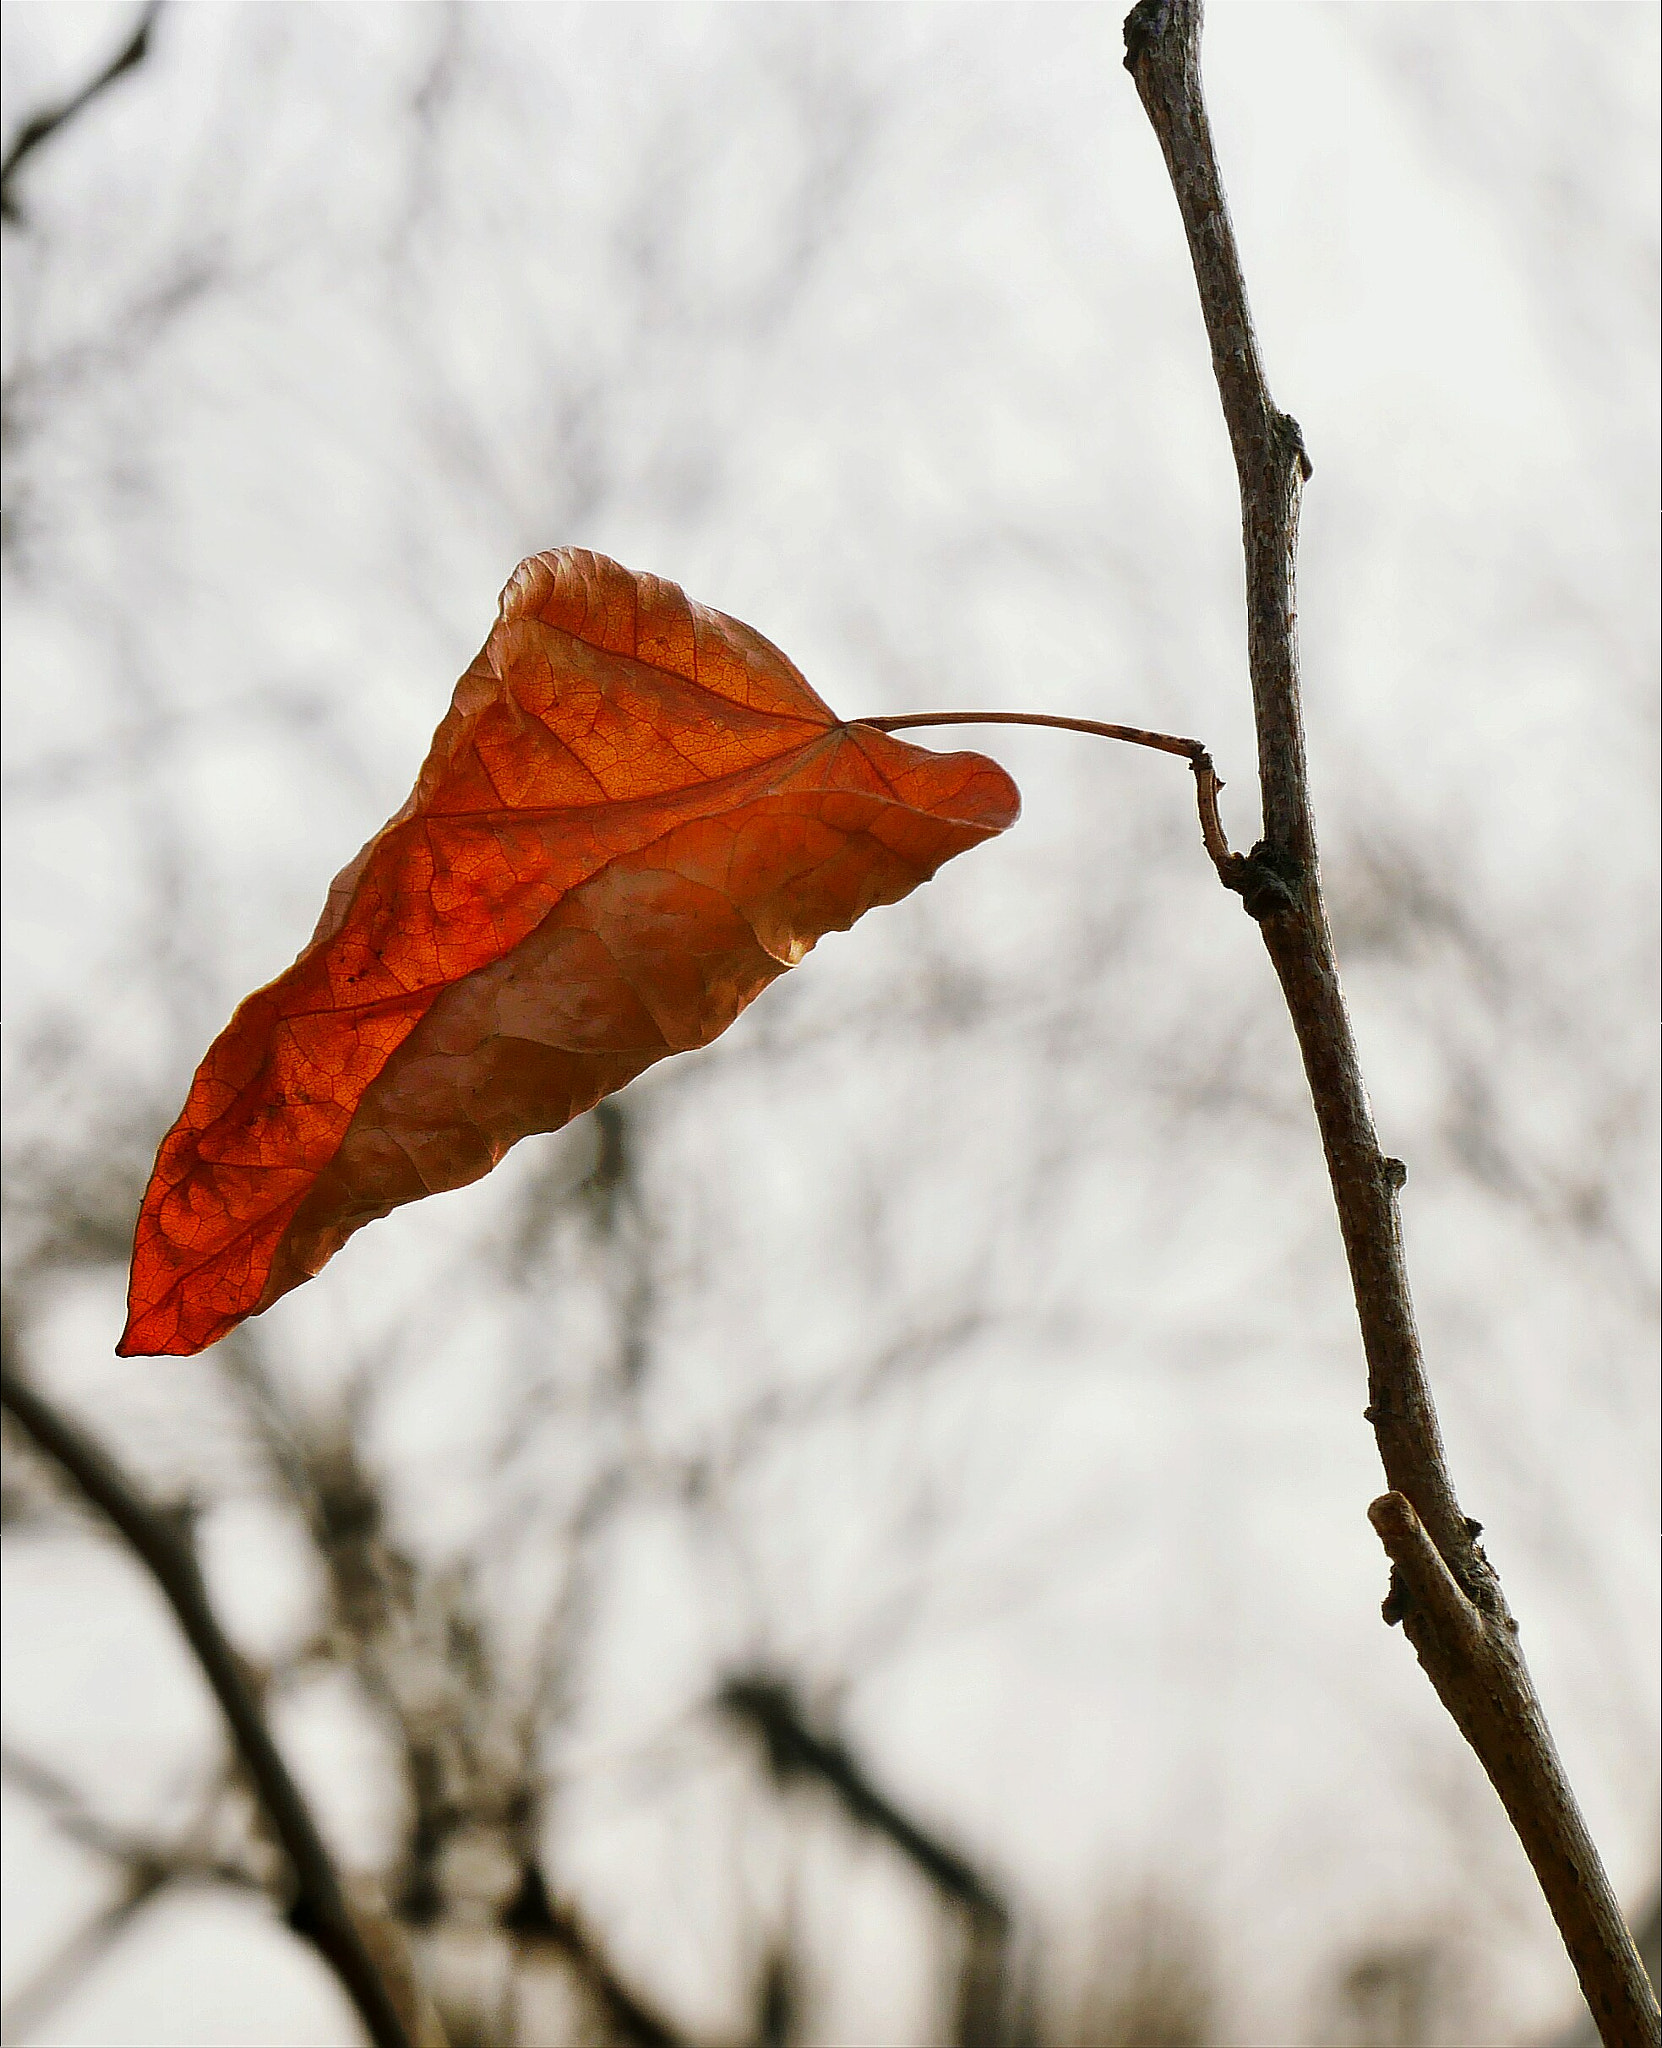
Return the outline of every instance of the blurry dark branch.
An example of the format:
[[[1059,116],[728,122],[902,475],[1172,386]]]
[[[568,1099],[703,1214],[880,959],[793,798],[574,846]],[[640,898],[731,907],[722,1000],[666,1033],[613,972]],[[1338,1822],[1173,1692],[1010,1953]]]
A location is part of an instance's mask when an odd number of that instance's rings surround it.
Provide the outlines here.
[[[23,216],[16,189],[18,176],[27,158],[85,110],[100,95],[126,73],[141,64],[149,53],[152,31],[163,0],[148,0],[132,34],[117,54],[90,81],[68,99],[56,105],[42,108],[23,122],[0,162],[0,218],[21,223]]]
[[[1245,905],[1258,921],[1298,1037],[1340,1219],[1369,1369],[1369,1410],[1390,1490],[1369,1512],[1394,1565],[1386,1620],[1401,1621],[1436,1691],[1481,1761],[1528,1853],[1608,2048],[1651,2048],[1659,2036],[1658,2005],[1548,1732],[1498,1580],[1461,1509],[1449,1474],[1415,1324],[1397,1204],[1406,1169],[1381,1154],[1357,1058],[1319,882],[1300,700],[1295,589],[1298,508],[1310,467],[1297,424],[1274,405],[1263,369],[1202,93],[1200,71],[1201,0],[1142,0],[1125,19],[1126,60],[1165,158],[1185,228],[1240,485],[1247,586],[1249,662],[1256,720],[1264,837],[1246,859]]]
[[[1009,1998],[1010,1910],[998,1889],[957,1850],[907,1815],[876,1785],[861,1762],[836,1733],[815,1729],[790,1684],[768,1673],[751,1673],[731,1677],[717,1696],[718,1709],[761,1741],[772,1774],[781,1787],[796,1781],[815,1782],[830,1792],[852,1823],[888,1842],[965,1918],[966,1952],[961,1977],[955,2048],[1000,2048]]]
[[[343,1415],[329,1430],[308,1429],[283,1419],[268,1388],[260,1422],[277,1475],[305,1516],[330,1589],[326,1654],[352,1669],[399,1750],[411,1813],[402,1868],[394,1882],[394,1906],[400,1918],[417,1927],[442,1918],[446,1902],[440,1871],[447,1847],[464,1828],[479,1820],[484,1785],[497,1777],[482,1763],[480,1738],[492,1704],[478,1623],[460,1587],[436,1588],[389,1535],[382,1487],[359,1453],[357,1418]]]
[[[119,1877],[117,1892],[55,1949],[8,1999],[0,2019],[0,2037],[12,2042],[41,2021],[86,1975],[150,1903],[174,1885],[196,1883],[266,1891],[265,1877],[251,1862],[217,1855],[204,1846],[225,1793],[224,1779],[216,1780],[196,1818],[170,1842],[116,1827],[93,1811],[78,1789],[46,1765],[8,1749],[0,1753],[0,1768],[8,1783],[37,1803],[61,1834],[111,1864]]]
[[[798,1778],[814,1780],[831,1790],[851,1820],[890,1841],[943,1895],[955,1903],[1008,1920],[1007,1908],[995,1890],[966,1859],[907,1817],[872,1782],[862,1765],[837,1735],[813,1730],[792,1689],[783,1681],[763,1674],[731,1678],[717,1697],[721,1710],[761,1739],[771,1771],[782,1784]]]
[[[606,2039],[625,2048],[681,2048],[687,2037],[620,1979],[595,1934],[572,1907],[551,1897],[538,1862],[527,1858],[520,1888],[502,1912],[501,1924],[521,1952],[547,1949],[568,1963],[606,2026]]]
[[[798,2023],[801,1999],[796,1958],[790,1941],[783,1940],[769,1947],[763,1958],[754,1993],[756,2017],[753,2048],[792,2048],[798,2037]]]
[[[619,1373],[626,1389],[640,1387],[650,1366],[655,1293],[650,1230],[641,1175],[639,1114],[614,1100],[606,1100],[591,1112],[597,1147],[594,1161],[577,1194],[590,1215],[595,1235],[618,1264],[614,1283]]]
[[[0,2039],[16,2044],[70,1995],[150,1904],[173,1885],[179,1875],[162,1863],[133,1867],[124,1874],[118,1894],[69,1935],[7,2000],[0,2014]]]
[[[399,1918],[419,1929],[442,1921],[457,1903],[444,1874],[448,1850],[465,1833],[517,1839],[536,1798],[531,1716],[513,1712],[467,1572],[429,1570],[393,1539],[382,1484],[361,1453],[356,1418],[342,1417],[327,1432],[293,1427],[280,1449],[330,1586],[327,1655],[352,1670],[398,1749],[409,1807],[404,1853],[391,1887]]]
[[[507,1250],[506,1269],[516,1285],[526,1285],[554,1253],[562,1230],[575,1227],[589,1240],[582,1255],[585,1271],[599,1271],[609,1293],[619,1379],[626,1390],[637,1389],[648,1369],[656,1291],[652,1249],[656,1234],[648,1210],[642,1163],[642,1113],[638,1106],[612,1097],[596,1105],[575,1127],[593,1148],[574,1178],[563,1152],[550,1152],[547,1168],[532,1184]]]
[[[264,1881],[252,1862],[209,1854],[200,1847],[224,1798],[224,1779],[215,1782],[195,1819],[170,1843],[162,1843],[149,1836],[113,1824],[95,1812],[76,1786],[50,1767],[7,1746],[0,1750],[0,1776],[38,1804],[65,1836],[114,1864],[136,1868],[162,1868],[174,1875],[205,1878],[239,1888],[258,1888]]]
[[[65,1153],[40,1143],[19,1145],[10,1158],[4,1210],[9,1257],[6,1281],[6,1328],[16,1332],[19,1312],[26,1313],[38,1287],[49,1275],[105,1266],[125,1268],[131,1252],[132,1222],[154,1147],[150,1120],[140,1114],[101,1126],[94,1144]],[[33,1085],[44,1094],[62,1093],[74,1068],[53,1058],[36,1058],[34,1047],[25,1045],[21,1056]]]
[[[398,1750],[408,1807],[402,1852],[388,1884],[395,1913],[418,1941],[449,1926],[493,1924],[519,1967],[555,1953],[616,2040],[638,2048],[680,2048],[682,2034],[619,1976],[599,1935],[569,1903],[554,1900],[543,1874],[536,1823],[542,1803],[537,1739],[539,1711],[560,1676],[565,1617],[557,1601],[525,1701],[515,1704],[468,1571],[432,1569],[395,1539],[384,1484],[363,1452],[363,1398],[326,1425],[308,1424],[287,1413],[263,1367],[254,1335],[244,1330],[226,1343],[227,1367],[254,1415],[279,1489],[300,1508],[327,1576],[330,1612],[317,1657],[352,1671]],[[428,1989],[455,2039],[491,2038],[494,2023],[471,1980],[446,1983],[441,1968]],[[574,1505],[566,1535],[575,1549],[604,1516],[614,1489],[604,1474]],[[494,1848],[494,1856],[454,1859],[450,1852],[462,1843]]]
[[[374,1960],[313,1817],[270,1734],[254,1682],[218,1623],[183,1520],[154,1505],[87,1432],[58,1413],[7,1361],[0,1373],[0,1400],[41,1453],[56,1463],[120,1533],[167,1600],[223,1712],[266,1819],[287,1855],[294,1880],[287,1916],[292,1929],[316,1947],[361,2016],[376,2048],[414,2048],[414,2036]]]

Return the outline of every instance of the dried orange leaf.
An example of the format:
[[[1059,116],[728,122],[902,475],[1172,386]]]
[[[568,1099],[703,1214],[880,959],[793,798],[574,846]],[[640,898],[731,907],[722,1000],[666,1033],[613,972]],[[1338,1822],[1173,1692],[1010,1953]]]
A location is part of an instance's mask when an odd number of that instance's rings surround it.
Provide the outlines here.
[[[689,601],[676,585],[577,550],[530,557],[508,582],[490,638],[460,683],[409,800],[335,881],[312,940],[285,974],[245,1000],[202,1061],[181,1116],[162,1144],[137,1224],[123,1355],[195,1353],[317,1272],[352,1232],[401,1204],[481,1177],[523,1136],[558,1128],[664,1056],[711,1042],[771,980],[874,905],[901,898],[952,856],[1013,823],[1020,801],[1006,773],[978,754],[935,755],[865,726],[841,724],[779,651],[745,625]]]

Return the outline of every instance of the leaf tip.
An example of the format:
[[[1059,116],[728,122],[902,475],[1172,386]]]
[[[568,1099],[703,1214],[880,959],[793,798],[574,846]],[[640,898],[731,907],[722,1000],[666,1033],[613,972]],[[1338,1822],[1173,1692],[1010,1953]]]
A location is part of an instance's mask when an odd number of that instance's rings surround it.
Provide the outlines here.
[[[150,1318],[137,1311],[130,1314],[122,1334],[115,1348],[115,1355],[119,1358],[160,1356],[166,1354],[167,1346],[154,1341],[143,1326]]]
[[[153,1303],[145,1307],[131,1306],[124,1330],[115,1348],[115,1356],[122,1358],[135,1357],[189,1356],[201,1350],[225,1333],[228,1323],[213,1328],[208,1336],[193,1335],[176,1310],[169,1314],[164,1305]]]

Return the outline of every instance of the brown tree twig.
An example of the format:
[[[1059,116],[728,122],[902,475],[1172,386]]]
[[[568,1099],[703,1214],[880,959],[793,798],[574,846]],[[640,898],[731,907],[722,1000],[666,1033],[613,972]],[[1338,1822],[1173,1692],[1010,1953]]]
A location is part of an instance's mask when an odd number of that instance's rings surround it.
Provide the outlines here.
[[[307,1803],[271,1737],[254,1684],[215,1616],[194,1551],[182,1523],[149,1501],[139,1487],[87,1433],[61,1415],[8,1363],[0,1368],[0,1402],[40,1451],[54,1461],[119,1532],[161,1590],[222,1709],[239,1755],[268,1822],[288,1857],[295,1884],[288,1922],[324,1958],[359,2014],[376,2048],[415,2048],[413,2031],[375,1960]]]
[[[1659,2007],[1546,1726],[1496,1574],[1476,1541],[1480,1526],[1463,1516],[1447,1465],[1415,1325],[1396,1201],[1406,1169],[1382,1155],[1372,1123],[1321,895],[1301,717],[1294,585],[1299,500],[1311,470],[1297,424],[1275,406],[1265,378],[1202,94],[1199,55],[1202,0],[1140,0],[1125,20],[1126,62],[1161,146],[1186,231],[1240,487],[1247,585],[1249,663],[1256,721],[1264,834],[1235,885],[1259,924],[1295,1028],[1324,1147],[1354,1288],[1369,1373],[1369,1410],[1390,1490],[1369,1511],[1394,1566],[1385,1619],[1401,1622],[1438,1695],[1483,1765],[1526,1849],[1607,2048],[1655,2048]]]

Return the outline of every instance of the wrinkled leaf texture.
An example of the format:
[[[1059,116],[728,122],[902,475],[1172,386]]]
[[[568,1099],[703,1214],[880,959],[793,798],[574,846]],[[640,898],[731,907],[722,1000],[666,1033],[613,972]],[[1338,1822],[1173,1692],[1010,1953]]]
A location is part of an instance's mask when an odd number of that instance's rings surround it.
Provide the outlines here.
[[[506,586],[489,640],[460,682],[409,800],[334,882],[313,938],[285,974],[244,1001],[201,1063],[180,1118],[162,1143],[137,1224],[123,1354],[193,1354],[316,1273],[353,1232],[403,1203],[480,1178],[524,1135],[557,1129],[669,1053],[706,1045],[824,934],[905,895],[949,858],[1012,824],[1020,801],[1005,772],[977,754],[940,755],[836,718],[785,656],[749,627],[688,600],[676,585],[584,551],[558,550],[528,558]]]

